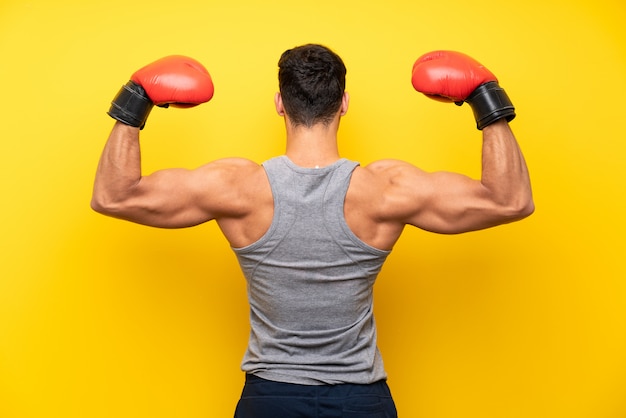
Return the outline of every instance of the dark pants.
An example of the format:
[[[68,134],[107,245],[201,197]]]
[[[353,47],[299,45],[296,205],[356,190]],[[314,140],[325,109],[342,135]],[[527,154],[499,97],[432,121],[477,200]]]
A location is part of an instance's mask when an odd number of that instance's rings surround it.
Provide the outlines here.
[[[367,385],[349,384],[316,386],[312,385],[301,385],[268,381],[252,375],[247,375],[245,385],[235,413],[235,418],[397,418],[396,408],[386,381],[382,381]]]

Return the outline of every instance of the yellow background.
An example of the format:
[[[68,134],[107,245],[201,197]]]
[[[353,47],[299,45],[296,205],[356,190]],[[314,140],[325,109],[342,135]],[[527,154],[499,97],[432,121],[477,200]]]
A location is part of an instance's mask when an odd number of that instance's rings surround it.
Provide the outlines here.
[[[518,117],[512,124],[529,163],[538,211],[523,222],[465,235],[443,236],[407,229],[376,284],[376,308],[382,350],[401,417],[448,418],[626,418],[626,311],[624,123],[626,88],[626,8],[622,0],[408,1],[163,1],[4,0],[0,6],[0,189],[2,194],[0,244],[0,418],[92,417],[231,417],[244,379],[238,368],[248,335],[245,285],[234,258],[215,224],[174,231],[148,228],[96,215],[89,207],[92,180],[101,149],[113,123],[105,113],[113,96],[134,70],[167,54],[187,54],[205,63],[216,81],[214,101],[193,109],[154,109],[142,136],[145,172],[171,166],[194,167],[212,159],[237,155],[260,161],[283,152],[283,126],[273,107],[277,60],[282,50],[307,42],[325,43],[346,60],[351,107],[341,127],[341,153],[364,163],[387,157],[405,159],[427,170],[457,170],[477,177],[480,169],[480,138],[469,108],[440,104],[414,92],[410,84],[410,69],[416,57],[432,49],[455,49],[472,55],[495,73],[517,107]]]

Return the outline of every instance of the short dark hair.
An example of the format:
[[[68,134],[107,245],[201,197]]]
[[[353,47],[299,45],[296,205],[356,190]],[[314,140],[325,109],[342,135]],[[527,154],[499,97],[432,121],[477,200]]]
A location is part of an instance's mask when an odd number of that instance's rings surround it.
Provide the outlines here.
[[[279,68],[279,87],[285,111],[293,125],[304,125],[308,127],[320,123],[329,124],[341,106],[345,85],[346,68],[341,58],[327,47],[317,44],[307,44],[285,51],[281,56],[278,64]]]

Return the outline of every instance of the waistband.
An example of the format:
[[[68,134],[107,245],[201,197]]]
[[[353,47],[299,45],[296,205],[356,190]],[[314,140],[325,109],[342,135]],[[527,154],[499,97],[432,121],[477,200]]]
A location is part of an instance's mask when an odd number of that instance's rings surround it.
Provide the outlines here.
[[[246,379],[243,394],[245,396],[279,396],[318,397],[339,398],[368,395],[373,395],[383,397],[391,397],[391,393],[386,380],[382,380],[369,384],[358,384],[346,383],[334,385],[304,385],[291,383],[277,382],[261,378],[252,374],[246,374]]]

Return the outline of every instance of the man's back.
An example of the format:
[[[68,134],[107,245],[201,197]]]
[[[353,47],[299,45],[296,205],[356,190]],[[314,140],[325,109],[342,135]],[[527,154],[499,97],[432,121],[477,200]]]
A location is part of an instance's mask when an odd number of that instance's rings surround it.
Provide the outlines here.
[[[303,384],[372,383],[385,378],[381,357],[376,347],[376,332],[372,307],[374,282],[389,252],[371,247],[354,235],[345,222],[343,204],[353,170],[359,164],[343,158],[322,169],[298,167],[284,155],[264,163],[274,198],[273,220],[266,233],[257,241],[243,248],[234,248],[247,280],[251,314],[251,339],[243,364],[244,371],[271,380]]]

